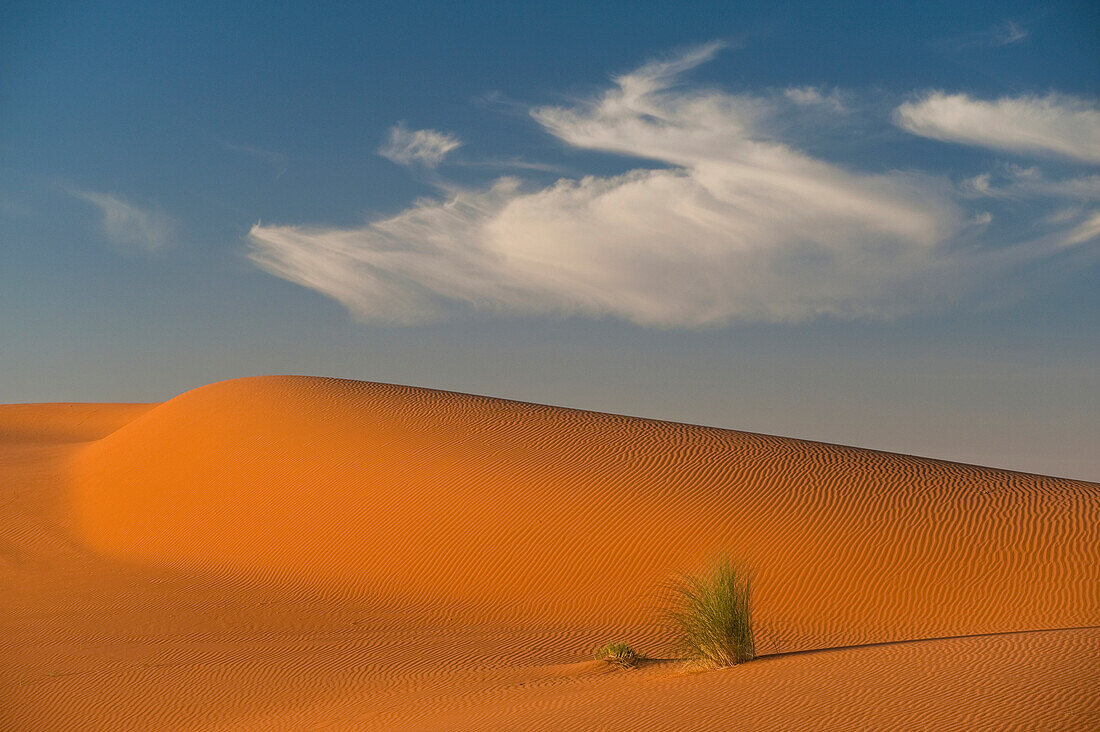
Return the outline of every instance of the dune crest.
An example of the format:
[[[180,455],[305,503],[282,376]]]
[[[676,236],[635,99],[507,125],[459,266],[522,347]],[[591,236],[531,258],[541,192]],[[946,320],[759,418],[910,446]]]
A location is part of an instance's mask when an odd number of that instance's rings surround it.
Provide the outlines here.
[[[26,730],[511,729],[847,729],[1100,728],[1099,485],[796,440],[391,385],[300,377],[262,377],[212,384],[158,405],[0,405],[0,729]],[[755,564],[759,660],[735,668],[695,674],[667,656],[669,638],[660,618],[660,586],[675,572],[695,570],[722,550]],[[657,659],[625,672],[591,660],[594,647],[620,640]]]
[[[76,458],[76,514],[85,539],[101,551],[134,561],[203,569],[394,605],[446,611],[456,622],[506,622],[526,626],[571,623],[652,630],[656,592],[664,580],[727,549],[755,567],[764,653],[1005,631],[1086,626],[1097,623],[1100,583],[1079,581],[1100,564],[1097,485],[811,442],[400,386],[304,377],[260,377],[219,383],[192,391],[157,407],[86,449]]]

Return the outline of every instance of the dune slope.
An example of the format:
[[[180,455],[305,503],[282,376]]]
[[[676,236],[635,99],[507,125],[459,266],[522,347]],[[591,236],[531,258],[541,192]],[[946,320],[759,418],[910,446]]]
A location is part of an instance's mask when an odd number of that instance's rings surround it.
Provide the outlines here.
[[[145,414],[82,453],[77,465],[79,518],[85,536],[100,550],[130,559],[228,571],[288,583],[316,583],[335,593],[448,611],[454,618],[534,623],[643,625],[652,618],[654,591],[670,576],[727,550],[756,567],[760,618],[782,651],[917,638],[1092,624],[1100,599],[1100,584],[1079,582],[1081,570],[1100,561],[1096,485],[802,441],[395,386],[304,378],[261,378],[222,383],[190,392]]]
[[[21,486],[5,510],[23,517],[20,537],[54,535],[11,566],[4,683],[22,693],[3,710],[23,728],[197,728],[392,728],[601,727],[609,711],[626,704],[643,727],[703,729],[740,720],[749,729],[796,725],[843,727],[994,724],[1013,719],[1072,728],[1099,719],[1092,689],[1099,680],[1100,616],[1100,485],[817,443],[399,386],[303,377],[261,377],[213,384],[154,407],[122,408],[82,444],[54,423],[34,441],[24,413],[10,420],[5,484]],[[595,644],[621,637],[654,657],[668,655],[668,638],[660,619],[661,585],[677,572],[699,568],[721,551],[755,566],[760,651],[774,656],[738,669],[690,675],[668,660],[620,673],[585,660]],[[729,717],[729,693],[767,700],[753,713]]]

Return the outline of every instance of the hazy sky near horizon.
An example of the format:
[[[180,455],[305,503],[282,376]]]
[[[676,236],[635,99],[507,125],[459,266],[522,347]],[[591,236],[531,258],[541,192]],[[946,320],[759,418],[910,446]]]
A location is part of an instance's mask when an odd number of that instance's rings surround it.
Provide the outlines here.
[[[1100,481],[1100,8],[1089,2],[771,3],[128,3],[10,3],[0,10],[0,403],[47,401],[158,401],[215,380],[266,373],[298,373],[402,383],[827,441]]]

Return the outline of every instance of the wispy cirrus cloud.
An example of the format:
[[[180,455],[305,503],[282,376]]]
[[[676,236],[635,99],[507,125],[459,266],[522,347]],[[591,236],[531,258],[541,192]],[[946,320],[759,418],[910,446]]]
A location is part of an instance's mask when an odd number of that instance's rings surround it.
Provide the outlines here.
[[[1100,201],[1100,175],[1087,175],[1061,179],[1050,179],[1036,166],[1005,165],[992,172],[986,172],[964,180],[960,188],[961,194],[973,197],[984,197],[1004,199],[1015,199],[1039,197],[1086,201]]]
[[[960,196],[990,202],[1003,202],[1010,210],[1028,206],[1036,201],[1052,202],[1058,207],[1053,213],[1033,217],[1027,224],[1036,234],[1037,238],[1053,250],[1066,249],[1100,238],[1100,175],[1087,175],[1057,179],[1048,178],[1039,167],[1009,164],[964,180],[960,186]]]
[[[385,143],[378,149],[378,154],[398,164],[407,166],[417,164],[429,167],[437,165],[453,150],[461,146],[461,141],[449,134],[429,129],[411,130],[401,123],[392,127]]]
[[[1025,154],[1048,154],[1090,163],[1100,163],[1100,108],[1095,101],[1066,95],[1004,97],[990,101],[974,99],[965,94],[951,94],[935,91],[899,106],[895,112],[895,123],[912,134],[934,139]]]
[[[824,93],[820,88],[809,86],[794,87],[784,90],[784,96],[792,102],[800,106],[824,108],[836,112],[844,112],[848,111],[838,90],[834,89]]]
[[[1030,32],[1020,24],[1012,20],[1006,20],[987,31],[975,42],[985,44],[994,47],[1000,47],[1015,44],[1025,40],[1030,36]]]
[[[158,210],[142,207],[120,196],[84,190],[71,190],[72,195],[97,207],[101,214],[101,226],[104,234],[111,242],[123,249],[151,253],[164,250],[171,245],[173,235],[177,227],[173,219]]]
[[[453,164],[466,168],[474,168],[504,170],[516,170],[563,174],[569,173],[569,169],[563,166],[530,161],[517,157],[508,158],[491,158],[476,160],[457,161]]]
[[[1011,19],[1007,19],[984,30],[950,37],[939,40],[934,44],[948,50],[959,51],[980,48],[997,48],[1013,45],[1026,40],[1030,35],[1028,29],[1018,22]]]
[[[684,86],[681,75],[712,57],[721,46],[712,44],[650,63],[613,79],[613,85],[595,97],[564,106],[534,107],[529,114],[543,129],[571,147],[617,154],[654,163],[618,175],[565,178],[541,187],[507,176],[485,189],[444,187],[442,200],[426,200],[397,215],[354,228],[255,225],[249,234],[251,260],[266,271],[337,299],[359,320],[410,325],[444,318],[456,311],[613,317],[657,327],[705,327],[741,320],[789,323],[823,316],[885,318],[943,306],[976,280],[1058,247],[1089,240],[1087,220],[1066,221],[1037,238],[994,247],[971,246],[995,223],[991,212],[970,209],[968,201],[948,179],[916,172],[863,172],[819,159],[779,138],[793,110],[820,105],[827,97],[816,90],[750,95]]]
[[[1063,238],[1062,245],[1067,247],[1085,243],[1100,238],[1100,211],[1093,211],[1088,212],[1080,217],[1080,219],[1070,231]]]

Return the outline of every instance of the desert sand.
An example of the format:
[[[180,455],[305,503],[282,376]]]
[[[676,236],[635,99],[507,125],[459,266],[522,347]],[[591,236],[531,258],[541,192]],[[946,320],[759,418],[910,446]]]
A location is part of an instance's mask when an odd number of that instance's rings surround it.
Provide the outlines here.
[[[1100,729],[1100,485],[834,445],[401,386],[308,377],[261,377],[214,383],[158,405],[54,404],[0,406],[0,728],[7,730],[518,729]],[[728,552],[754,567],[759,660],[731,669],[697,671],[673,659],[660,605],[666,581]],[[627,671],[590,660],[594,647],[615,639],[656,659]]]

